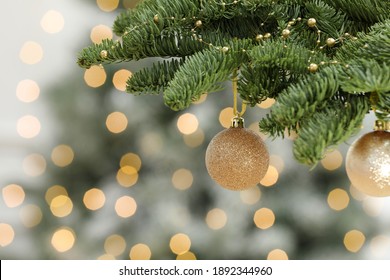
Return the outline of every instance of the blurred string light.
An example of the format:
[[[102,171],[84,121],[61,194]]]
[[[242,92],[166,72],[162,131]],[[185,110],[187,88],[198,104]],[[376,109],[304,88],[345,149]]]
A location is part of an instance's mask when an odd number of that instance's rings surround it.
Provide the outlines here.
[[[111,12],[118,8],[119,2],[119,0],[96,0],[97,4],[100,9],[105,12]]]
[[[40,132],[41,128],[41,124],[38,118],[34,116],[30,115],[28,115],[21,117],[17,122],[17,131],[20,136],[27,139],[35,138]]]
[[[179,255],[183,254],[189,251],[191,246],[191,241],[187,234],[182,233],[178,233],[171,237],[169,245],[171,250],[174,254]]]
[[[261,185],[265,187],[272,187],[277,182],[279,177],[279,173],[277,169],[274,166],[270,165],[269,165],[268,169],[265,175],[261,181],[260,182]]]
[[[117,173],[116,178],[117,181],[119,185],[120,185],[123,187],[130,187],[136,184],[138,180],[138,173],[136,169],[132,166],[130,166],[126,165],[126,166],[120,168]]]
[[[62,228],[57,229],[52,236],[51,241],[51,243],[55,250],[59,252],[65,252],[71,249],[74,245],[76,238],[74,231],[70,228],[66,227],[62,227]]]
[[[66,195],[58,195],[52,199],[50,205],[50,209],[53,215],[60,218],[70,215],[73,209],[73,203],[71,199]]]
[[[240,198],[242,202],[249,205],[253,205],[260,201],[261,196],[261,192],[259,188],[260,187],[255,186],[253,187],[248,189],[240,192]]]
[[[373,237],[370,243],[370,249],[373,255],[378,258],[389,258],[390,254],[390,236],[384,235],[380,235]]]
[[[284,250],[280,249],[275,249],[271,251],[270,251],[267,256],[267,260],[288,260],[288,256],[286,252]]]
[[[195,254],[193,252],[189,251],[186,252],[182,254],[178,255],[177,254],[176,260],[195,260],[197,259]]]
[[[172,183],[175,188],[181,190],[185,190],[191,187],[193,183],[193,175],[191,171],[187,169],[182,168],[175,171],[172,176]]]
[[[43,50],[40,44],[36,42],[32,41],[28,41],[23,44],[19,53],[19,57],[20,59],[23,63],[31,65],[39,63],[42,60],[43,56]]]
[[[113,112],[109,114],[106,119],[106,126],[108,130],[112,133],[117,134],[122,132],[127,128],[128,124],[128,120],[125,114],[121,112]]]
[[[122,168],[128,166],[132,167],[137,171],[139,171],[141,167],[142,163],[142,161],[139,155],[130,152],[123,155],[120,160],[120,167]]]
[[[363,209],[366,214],[372,217],[378,217],[382,212],[384,205],[383,200],[377,198],[371,197],[366,197],[362,202]]]
[[[69,196],[68,195],[68,193],[65,187],[58,185],[54,185],[48,189],[47,190],[45,194],[45,198],[46,202],[50,207],[51,204],[53,199],[58,196],[61,195]]]
[[[351,252],[354,253],[356,253],[361,249],[365,242],[365,236],[361,231],[357,230],[352,230],[350,231],[349,231],[345,234],[343,242],[346,249]]]
[[[54,164],[59,167],[65,167],[71,164],[74,158],[74,153],[73,149],[70,146],[62,144],[57,146],[52,150],[51,154],[51,158]]]
[[[131,248],[129,254],[129,258],[132,260],[150,260],[152,255],[152,253],[148,245],[142,243],[138,243]]]
[[[267,99],[256,105],[260,108],[265,109],[271,108],[270,107],[275,103],[275,99],[271,98],[267,98]]]
[[[206,94],[202,94],[198,100],[191,103],[197,105],[204,103],[206,100],[208,95]]]
[[[120,256],[125,250],[127,245],[125,240],[122,236],[117,234],[113,234],[106,238],[105,242],[104,243],[104,248],[107,254],[111,255],[115,257]]]
[[[13,228],[11,225],[4,223],[0,223],[0,247],[5,247],[9,245],[13,242],[15,235],[15,233]]]
[[[83,197],[83,202],[86,208],[90,210],[95,211],[103,207],[105,203],[106,200],[105,195],[103,191],[97,188],[92,188],[85,192],[84,196]]]
[[[90,67],[91,68],[85,70],[84,75],[84,80],[87,85],[93,88],[96,88],[101,86],[105,83],[107,76],[106,72],[105,72],[104,68],[96,65],[94,65]]]
[[[123,196],[118,199],[117,200],[115,204],[115,210],[118,216],[124,218],[128,218],[132,216],[136,213],[137,208],[137,204],[133,197],[127,196]]]
[[[45,172],[47,164],[45,158],[41,155],[37,153],[34,153],[29,155],[24,158],[22,164],[22,168],[25,174],[32,177],[36,177],[41,175]]]
[[[2,196],[5,203],[7,207],[12,208],[19,206],[22,204],[25,198],[25,193],[22,187],[18,185],[14,184],[12,184],[5,186],[2,190]]]
[[[40,23],[43,30],[48,33],[52,34],[57,33],[63,30],[64,26],[64,20],[63,15],[59,12],[54,10],[50,10],[46,12],[42,18]]]
[[[109,254],[104,254],[100,256],[96,259],[101,260],[115,260],[117,259],[113,256]]]
[[[177,127],[178,129],[182,134],[189,135],[193,133],[197,130],[199,126],[199,122],[197,117],[193,114],[189,113],[185,113],[180,116],[179,117],[177,121]]]
[[[324,158],[321,161],[322,166],[327,170],[332,171],[337,169],[341,167],[343,162],[343,157],[340,151],[336,149],[337,150],[330,151],[326,153]]]
[[[103,43],[101,42],[105,39],[111,39],[113,38],[113,34],[111,28],[105,25],[101,24],[92,28],[90,35],[90,38],[93,43],[98,44]]]
[[[273,226],[273,225],[275,221],[275,216],[272,210],[268,208],[261,208],[255,212],[254,217],[253,219],[256,226],[261,229],[267,229]]]
[[[231,121],[234,116],[233,112],[233,108],[232,107],[228,107],[221,110],[219,116],[219,121],[222,127],[227,128],[229,128],[231,125]]]
[[[214,230],[217,230],[222,228],[226,225],[227,221],[227,216],[224,210],[218,208],[214,208],[208,212],[205,219],[208,226],[210,228]]]
[[[128,70],[124,69],[123,69],[116,71],[113,77],[112,81],[115,88],[120,91],[125,91],[126,89],[126,83],[128,79],[132,76],[132,72]]]
[[[188,147],[193,148],[200,147],[198,146],[202,145],[205,139],[205,135],[202,129],[198,127],[198,129],[193,133],[188,135],[184,134],[183,133],[183,138],[184,142]]]
[[[19,82],[16,89],[16,95],[19,100],[23,102],[28,103],[33,102],[37,100],[40,94],[40,88],[36,81],[30,80],[31,79],[26,79]]]
[[[336,211],[340,211],[343,210],[348,207],[350,200],[348,193],[344,190],[339,188],[336,188],[329,192],[327,199],[327,202],[330,208]]]
[[[20,217],[21,221],[26,228],[32,228],[38,225],[42,220],[43,215],[42,212],[41,208],[39,206],[32,204],[31,204],[24,206],[20,211]]]

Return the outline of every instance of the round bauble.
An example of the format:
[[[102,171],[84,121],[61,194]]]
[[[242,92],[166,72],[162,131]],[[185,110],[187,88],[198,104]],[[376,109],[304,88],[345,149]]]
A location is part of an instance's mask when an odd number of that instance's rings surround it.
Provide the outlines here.
[[[268,169],[269,161],[269,154],[264,142],[258,134],[248,129],[241,127],[231,127],[220,132],[212,139],[207,148],[205,161],[207,170],[210,175],[218,184],[227,189],[232,190],[245,190],[259,183],[266,173]]]
[[[379,197],[390,196],[390,132],[378,130],[380,131],[374,131],[364,135],[355,141],[349,149],[346,158],[346,172],[353,186],[367,195]]]

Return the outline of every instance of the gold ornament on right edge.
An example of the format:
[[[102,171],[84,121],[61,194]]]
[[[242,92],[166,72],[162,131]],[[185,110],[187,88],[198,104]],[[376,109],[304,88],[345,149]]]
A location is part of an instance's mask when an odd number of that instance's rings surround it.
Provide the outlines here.
[[[363,193],[371,196],[380,197],[390,196],[390,122],[388,121],[377,120],[376,123],[375,131],[365,134],[354,142],[349,149],[346,158],[346,172],[353,186]]]

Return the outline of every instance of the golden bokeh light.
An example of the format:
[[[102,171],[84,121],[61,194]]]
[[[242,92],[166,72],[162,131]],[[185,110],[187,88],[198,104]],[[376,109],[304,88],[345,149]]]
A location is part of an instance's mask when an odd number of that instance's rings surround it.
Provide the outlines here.
[[[261,229],[267,229],[273,226],[273,225],[275,221],[275,216],[272,210],[268,208],[262,208],[258,210],[257,210],[254,215],[254,219],[253,219],[256,226]]]
[[[20,212],[20,218],[24,226],[28,228],[32,228],[38,225],[42,221],[43,215],[40,207],[36,205],[30,204],[23,207]]]
[[[282,157],[278,155],[270,155],[270,159],[269,164],[276,168],[279,174],[283,172],[285,165],[285,163]]]
[[[29,79],[26,79],[19,82],[16,89],[16,95],[19,100],[23,102],[28,103],[33,102],[37,100],[40,94],[40,88],[38,84],[34,81]]]
[[[148,245],[142,243],[138,243],[132,247],[129,254],[129,258],[132,260],[150,260],[152,255],[152,253]]]
[[[55,250],[59,252],[65,252],[71,249],[74,245],[76,238],[74,233],[72,229],[68,228],[64,227],[66,228],[61,228],[54,232],[53,237],[52,235],[51,243]]]
[[[96,259],[99,260],[115,260],[117,259],[113,256],[109,254],[104,254],[100,256]]]
[[[63,16],[60,12],[53,10],[48,10],[50,11],[46,12],[42,18],[40,23],[43,30],[48,33],[52,34],[60,32],[64,27],[64,20]]]
[[[124,69],[123,69],[116,71],[113,77],[112,81],[115,88],[121,91],[125,91],[126,89],[126,83],[128,79],[132,76],[132,72],[128,70]]]
[[[42,155],[34,153],[27,156],[23,159],[22,166],[23,171],[29,176],[34,177],[40,176],[41,175],[45,172],[47,164],[45,159]]]
[[[30,139],[36,137],[40,132],[41,128],[41,124],[37,117],[31,115],[27,115],[20,118],[17,123],[17,131],[20,136],[24,138]]]
[[[198,128],[194,133],[188,135],[184,134],[183,135],[183,139],[185,143],[188,147],[194,148],[198,147],[203,144],[205,137],[204,133],[202,129]]]
[[[109,114],[106,119],[106,126],[108,130],[112,133],[116,133],[115,134],[123,132],[127,127],[128,123],[128,120],[125,114],[121,112],[113,112]]]
[[[103,207],[105,203],[106,199],[105,195],[103,191],[97,188],[93,188],[84,193],[83,202],[86,208],[94,211],[99,209]]]
[[[352,230],[348,232],[347,232],[344,237],[344,245],[347,250],[354,253],[358,252],[362,247],[364,244],[365,240],[365,236],[361,231],[357,230]]]
[[[123,187],[130,187],[136,184],[138,180],[138,173],[136,169],[132,166],[130,166],[126,165],[126,166],[120,168],[117,173],[116,177],[118,184],[119,184]]]
[[[372,217],[378,217],[381,213],[383,209],[384,205],[384,201],[375,197],[368,197],[364,199],[362,204],[364,212],[368,215]]]
[[[53,162],[56,166],[63,167],[67,166],[71,164],[74,158],[74,154],[73,150],[70,146],[66,145],[58,145],[52,150],[51,154],[51,158]]]
[[[104,248],[107,254],[111,255],[116,257],[117,256],[121,255],[125,250],[127,245],[125,240],[122,236],[117,234],[110,235],[112,236],[107,237],[104,243]]]
[[[123,4],[124,8],[128,9],[132,9],[133,8],[137,5],[140,0],[123,0]]]
[[[2,193],[3,199],[7,207],[12,208],[16,207],[22,204],[25,198],[25,193],[22,187],[18,185],[15,184],[11,184],[6,186],[2,189]]]
[[[334,150],[326,153],[324,158],[321,161],[322,166],[327,170],[332,171],[337,169],[341,167],[343,162],[343,157],[340,151],[338,150]]]
[[[269,165],[268,169],[265,175],[261,181],[259,183],[265,187],[271,187],[277,182],[279,177],[279,173],[277,169],[274,166],[270,165]]]
[[[43,50],[41,46],[41,45],[36,42],[32,41],[28,41],[23,44],[23,45],[20,51],[19,56],[19,57],[23,63],[31,65],[39,63],[42,60],[43,56]]]
[[[221,111],[219,115],[219,121],[221,125],[225,128],[229,128],[231,125],[232,118],[234,117],[233,110],[233,108],[232,107],[228,107],[221,110]]]
[[[218,208],[214,208],[207,213],[206,218],[206,222],[209,228],[214,229],[212,230],[217,230],[222,228],[226,225],[227,221],[227,216],[224,210]]]
[[[288,260],[288,256],[286,252],[283,250],[279,249],[275,249],[271,251],[270,251],[267,256],[267,260]]]
[[[260,199],[261,197],[261,192],[259,188],[260,187],[255,186],[246,190],[240,191],[240,198],[243,203],[250,205],[256,204]]]
[[[137,204],[133,197],[127,196],[123,196],[118,199],[115,204],[115,210],[118,216],[119,216],[123,218],[127,218],[133,216],[136,212],[137,208]]]
[[[48,205],[50,206],[52,202],[52,200],[56,197],[61,195],[68,196],[68,193],[65,187],[58,185],[54,185],[48,189],[45,194],[45,199]]]
[[[177,125],[178,129],[181,133],[185,135],[189,135],[193,133],[198,129],[199,125],[198,119],[194,114],[188,113],[184,113],[178,118]]]
[[[65,217],[69,215],[72,212],[73,208],[73,204],[71,200],[68,196],[64,195],[59,195],[52,199],[50,206],[50,209],[53,215],[57,217]]]
[[[267,109],[271,107],[275,102],[275,99],[271,98],[267,98],[267,99],[263,101],[259,104],[257,104],[257,106],[263,109]]]
[[[110,12],[115,10],[116,9],[117,9],[119,2],[119,0],[96,0],[97,4],[100,9],[105,12]]]
[[[91,68],[85,70],[84,75],[84,80],[87,85],[93,88],[96,88],[101,86],[105,83],[107,76],[106,72],[105,72],[104,68],[96,65],[94,65],[90,67]]]
[[[189,237],[185,234],[181,233],[178,233],[171,237],[169,245],[172,252],[178,255],[180,255],[185,253],[190,250],[191,245],[191,241]]]
[[[4,223],[0,223],[0,247],[4,247],[9,245],[13,242],[15,235],[14,229],[13,229],[11,225]]]
[[[191,171],[183,168],[176,170],[173,174],[172,179],[172,183],[174,187],[180,190],[185,190],[191,187],[193,182],[193,176]]]
[[[384,235],[380,235],[373,237],[370,243],[370,249],[373,255],[378,258],[382,258],[388,256],[388,255],[390,251],[390,236]]]
[[[96,25],[91,31],[90,37],[93,43],[98,44],[103,43],[101,42],[105,39],[111,39],[113,38],[113,34],[111,28],[105,25]]]
[[[197,101],[193,101],[192,104],[197,105],[204,103],[206,100],[208,95],[206,94],[202,94],[198,100]]]
[[[327,202],[330,208],[336,211],[340,211],[348,207],[350,200],[348,193],[344,190],[339,188],[336,188],[329,192],[327,200]]]
[[[349,190],[349,194],[350,192],[351,197],[358,201],[362,201],[367,198],[367,195],[363,193],[351,184]]]
[[[197,259],[194,253],[190,251],[188,251],[182,254],[178,255],[177,254],[176,260],[197,260]]]
[[[138,154],[132,153],[127,153],[121,157],[120,163],[120,167],[130,166],[133,167],[138,171],[140,170],[142,163],[142,161]]]

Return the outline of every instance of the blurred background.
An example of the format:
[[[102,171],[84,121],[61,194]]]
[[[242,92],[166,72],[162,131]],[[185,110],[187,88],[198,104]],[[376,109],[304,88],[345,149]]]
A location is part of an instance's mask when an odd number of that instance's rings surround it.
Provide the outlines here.
[[[231,123],[233,99],[228,84],[226,92],[211,93],[183,112],[173,112],[163,104],[161,96],[132,96],[124,92],[125,82],[131,73],[151,64],[154,60],[148,60],[82,69],[76,65],[77,54],[82,48],[106,38],[115,38],[110,29],[119,11],[136,6],[137,0],[33,1],[15,0],[2,3],[1,16],[2,58],[0,120],[0,259],[390,259],[390,198],[370,198],[351,188],[345,172],[344,159],[352,139],[331,152],[313,169],[296,162],[292,155],[292,136],[273,140],[261,135],[267,144],[271,157],[269,170],[259,185],[242,192],[228,191],[214,183],[207,173],[204,162],[205,151],[211,138]],[[258,132],[258,122],[268,111],[274,101],[268,100],[258,106],[248,109],[245,115],[246,126]],[[369,114],[358,137],[372,130],[374,118]]]

